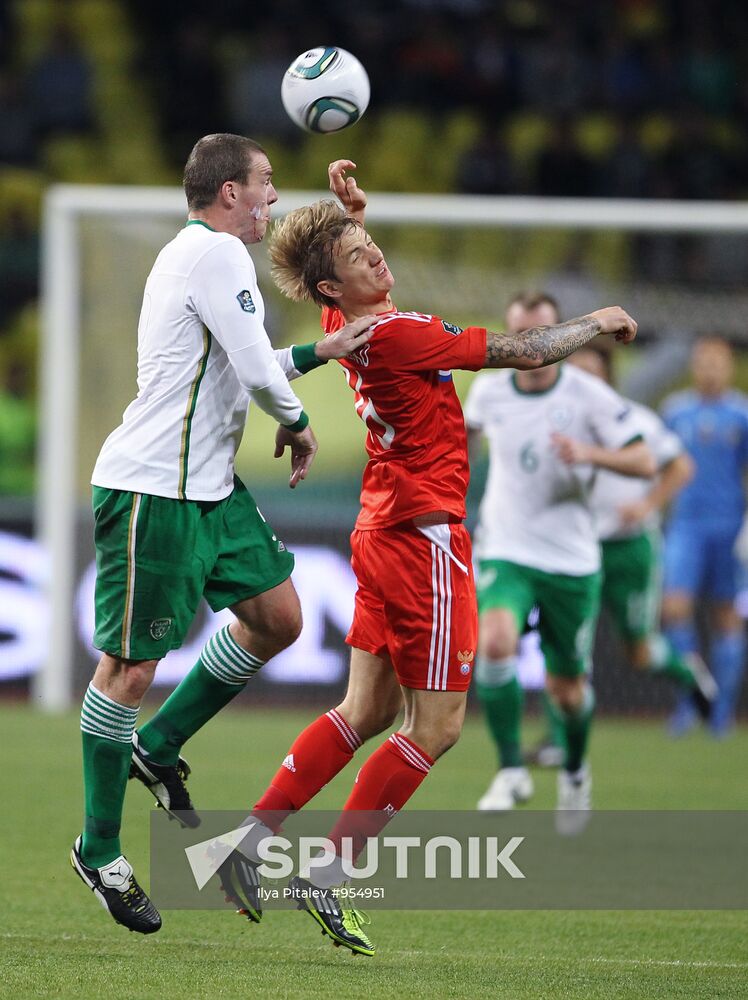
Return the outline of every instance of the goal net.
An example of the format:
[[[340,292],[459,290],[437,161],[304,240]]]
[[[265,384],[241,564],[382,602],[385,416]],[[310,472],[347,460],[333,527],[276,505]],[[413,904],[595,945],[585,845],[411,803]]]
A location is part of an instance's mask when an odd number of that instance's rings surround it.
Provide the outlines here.
[[[748,205],[372,194],[367,221],[397,280],[393,298],[401,308],[435,313],[461,325],[478,324],[500,329],[505,302],[518,290],[543,288],[556,296],[564,316],[578,315],[605,304],[622,304],[639,320],[642,345],[622,353],[623,390],[652,403],[682,378],[691,339],[712,332],[743,340],[748,309]],[[51,558],[48,595],[51,616],[46,658],[35,674],[39,703],[50,709],[64,708],[90,676],[95,654],[91,647],[93,581],[89,476],[99,449],[135,393],[137,323],[144,282],[158,251],[183,224],[186,208],[181,189],[58,186],[49,190],[45,209],[42,391],[43,429],[40,452],[39,535]],[[342,683],[347,659],[343,639],[352,613],[353,583],[347,560],[347,538],[355,518],[357,490],[364,461],[363,432],[337,365],[330,365],[295,383],[320,440],[320,452],[309,480],[291,494],[287,488],[287,468],[272,458],[273,423],[254,408],[238,458],[238,471],[298,558],[295,579],[304,607],[305,629],[300,641],[264,669],[257,686],[266,693],[307,691]],[[318,316],[312,305],[292,305],[276,292],[269,277],[266,249],[251,247],[267,309],[267,327],[277,347],[318,337]],[[603,706],[622,710],[662,705],[668,693],[633,683],[623,669],[615,643],[603,634],[598,681]],[[168,655],[157,674],[161,683],[174,683],[196,659],[205,637],[217,624],[204,609],[184,649]],[[326,195],[314,192],[291,192],[282,196],[276,214]],[[485,470],[478,467],[468,500],[473,519]],[[459,372],[455,380],[462,396],[472,376]]]

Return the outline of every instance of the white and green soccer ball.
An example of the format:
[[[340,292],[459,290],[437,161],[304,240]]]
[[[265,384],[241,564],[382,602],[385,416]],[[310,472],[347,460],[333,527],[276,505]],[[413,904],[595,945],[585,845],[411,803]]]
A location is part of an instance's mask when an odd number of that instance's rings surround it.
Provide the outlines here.
[[[348,51],[337,47],[317,47],[304,52],[292,62],[284,76],[281,89],[282,102],[290,118],[301,128],[318,133],[337,132],[357,122],[365,112],[370,99],[370,86],[367,73],[360,61]]]

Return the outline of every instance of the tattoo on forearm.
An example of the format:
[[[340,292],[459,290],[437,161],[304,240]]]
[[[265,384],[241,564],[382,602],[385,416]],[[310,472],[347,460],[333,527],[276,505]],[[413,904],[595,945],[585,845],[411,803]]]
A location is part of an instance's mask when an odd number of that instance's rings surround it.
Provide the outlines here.
[[[515,359],[526,359],[534,361],[542,366],[554,363],[566,357],[595,337],[601,331],[601,324],[597,319],[587,316],[553,326],[541,326],[529,329],[519,334],[509,334],[505,335],[488,332],[485,367],[503,367]]]

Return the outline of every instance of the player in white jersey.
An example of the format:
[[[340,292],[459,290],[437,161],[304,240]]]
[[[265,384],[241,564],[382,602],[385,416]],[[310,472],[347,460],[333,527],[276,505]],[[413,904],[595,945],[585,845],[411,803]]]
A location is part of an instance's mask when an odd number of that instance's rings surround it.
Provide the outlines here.
[[[681,655],[657,629],[661,599],[661,541],[660,524],[662,511],[692,477],[694,466],[679,437],[667,428],[659,416],[646,406],[629,400],[633,416],[656,462],[657,474],[654,480],[622,476],[602,470],[596,477],[591,496],[591,503],[601,544],[603,577],[602,604],[611,614],[617,629],[624,641],[629,662],[637,670],[668,677],[690,693],[694,704],[704,717],[708,717],[717,686],[698,655]],[[612,385],[611,358],[607,352],[591,348],[577,351],[569,362]],[[564,453],[569,462],[576,464],[586,461],[585,448],[570,440]]]
[[[661,598],[661,512],[692,477],[693,463],[678,437],[668,429],[653,410],[630,400],[633,415],[657,464],[657,476],[653,479],[626,477],[602,470],[596,476],[590,499],[600,541],[603,573],[602,602],[624,643],[628,661],[635,670],[669,678],[687,692],[691,701],[705,719],[709,716],[717,687],[702,659],[696,654],[680,654],[658,629]],[[586,347],[570,357],[569,362],[612,385],[612,359],[609,352]],[[536,753],[537,763],[556,762],[557,755],[562,753],[562,737],[553,717],[549,714],[550,744],[542,746]],[[564,453],[569,463],[585,462],[585,448],[569,440]]]
[[[630,406],[601,381],[575,368],[558,365],[532,372],[481,373],[473,382],[464,408],[473,452],[481,435],[488,439],[490,466],[475,542],[480,570],[477,585],[480,617],[479,650],[475,674],[476,688],[499,752],[500,769],[478,808],[507,809],[532,795],[531,777],[523,765],[520,746],[522,692],[515,670],[519,635],[533,606],[539,605],[541,645],[546,660],[548,695],[565,737],[566,755],[559,777],[557,825],[561,833],[580,830],[590,806],[591,780],[585,758],[594,701],[588,680],[594,631],[599,608],[601,579],[599,546],[589,500],[596,469],[607,468],[625,475],[653,475],[654,461],[633,419]],[[533,326],[559,322],[555,301],[545,294],[520,294],[507,309],[507,331],[515,333]],[[558,453],[567,437],[573,437],[589,445],[589,464],[571,467]]]
[[[185,741],[240,692],[265,661],[295,641],[302,625],[298,598],[290,580],[293,560],[233,471],[250,398],[278,422],[275,457],[291,448],[291,488],[306,476],[317,447],[309,421],[287,380],[364,345],[373,316],[364,317],[318,343],[274,352],[264,327],[264,307],[246,245],[262,241],[276,197],[269,160],[259,144],[241,136],[218,134],[199,139],[186,164],[184,178],[190,221],[160,253],[146,283],[138,330],[138,394],[103,447],[92,476],[97,560],[95,644],[103,653],[84,699],[81,715],[86,823],[70,854],[74,869],[116,921],[144,934],[159,930],[161,920],[121,852],[119,833],[127,775],[143,781],[162,806],[186,825],[198,825],[184,782],[190,770],[178,752]],[[138,708],[162,655],[182,644],[203,595],[214,610],[231,608],[236,619],[209,640],[196,665],[147,725],[134,733]]]

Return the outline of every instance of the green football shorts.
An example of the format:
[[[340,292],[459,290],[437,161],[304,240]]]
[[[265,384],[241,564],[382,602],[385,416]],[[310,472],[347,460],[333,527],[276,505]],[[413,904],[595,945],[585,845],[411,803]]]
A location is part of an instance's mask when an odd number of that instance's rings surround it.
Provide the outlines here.
[[[274,588],[290,576],[295,560],[263,517],[245,486],[235,477],[234,490],[227,498],[214,502],[181,500],[99,487],[93,487],[94,537],[96,552],[95,622],[94,647],[114,656],[139,660],[160,658],[183,643],[203,596],[215,612]]]
[[[661,583],[660,535],[655,532],[648,532],[631,538],[605,541],[601,544],[602,552],[603,576],[602,604],[610,613],[621,636],[630,641],[645,638],[655,631],[659,615]]]
[[[579,576],[554,574],[503,560],[482,560],[479,565],[477,584],[479,614],[499,607],[513,612],[520,634],[534,605],[540,608],[539,633],[547,671],[555,675],[573,677],[591,671],[592,650],[599,611],[602,576],[601,572]]]

